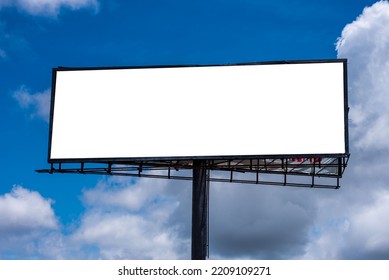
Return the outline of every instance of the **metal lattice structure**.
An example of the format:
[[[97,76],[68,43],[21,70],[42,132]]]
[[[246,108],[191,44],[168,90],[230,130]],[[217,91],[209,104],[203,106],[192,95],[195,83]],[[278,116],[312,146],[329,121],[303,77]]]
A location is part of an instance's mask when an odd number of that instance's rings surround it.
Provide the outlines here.
[[[278,158],[222,159],[210,159],[206,160],[206,169],[210,171],[209,181],[216,182],[224,182],[250,184],[273,185],[297,187],[322,188],[328,188],[335,189],[340,187],[339,180],[342,176],[348,162],[349,155],[337,157],[291,158]],[[50,169],[36,170],[41,173],[63,173],[109,175],[185,180],[192,180],[192,176],[190,172],[185,172],[193,169],[193,160],[161,160],[155,161],[149,160],[123,162],[117,161],[113,162],[101,163],[82,162],[77,164],[73,163],[52,163]]]

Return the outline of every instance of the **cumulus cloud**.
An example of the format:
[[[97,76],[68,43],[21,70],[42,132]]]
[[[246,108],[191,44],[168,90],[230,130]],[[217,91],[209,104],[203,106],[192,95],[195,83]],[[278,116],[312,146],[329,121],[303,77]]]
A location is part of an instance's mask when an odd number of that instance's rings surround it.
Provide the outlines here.
[[[380,1],[369,7],[365,8],[363,12],[356,20],[345,27],[337,43],[338,57],[345,57],[349,59],[349,83],[350,115],[352,128],[351,132],[351,136],[356,148],[367,149],[389,149],[389,141],[387,141],[389,134],[389,128],[388,124],[389,114],[387,109],[389,106],[389,94],[388,90],[389,82],[389,38],[389,5],[387,1]]]
[[[58,14],[61,8],[68,8],[72,10],[76,10],[84,8],[90,8],[96,10],[98,9],[98,0],[2,0],[0,3],[0,9],[6,7],[15,7],[20,10],[32,15],[45,15],[54,16]]]
[[[134,180],[122,177],[111,177],[107,179],[101,179],[95,187],[85,189],[81,198],[85,206],[85,210],[80,219],[68,225],[60,225],[52,207],[53,201],[43,197],[37,192],[26,189],[20,186],[15,186],[10,193],[0,196],[0,258],[7,259],[13,258],[20,259],[30,258],[49,259],[190,259],[190,236],[181,233],[181,229],[183,220],[177,219],[181,205],[178,197],[181,189],[177,186],[168,186],[167,181],[142,179]],[[107,200],[98,198],[98,196],[107,197]]]
[[[70,238],[72,243],[77,244],[77,247],[83,247],[87,253],[83,258],[126,259],[177,259],[189,257],[189,242],[187,238],[182,238],[179,231],[179,224],[170,222],[170,217],[176,213],[180,203],[176,197],[165,190],[167,185],[166,181],[156,180],[151,181],[146,179],[136,181],[122,177],[110,177],[109,179],[100,181],[95,188],[84,190],[83,199],[87,209],[80,221],[78,228],[74,231]],[[91,252],[88,248],[95,248]]]
[[[337,44],[338,57],[347,57],[349,62],[349,85],[350,123],[350,138],[352,158],[351,165],[348,173],[352,174],[355,180],[353,185],[368,187],[370,192],[378,191],[382,188],[388,188],[389,176],[385,167],[389,165],[388,153],[389,149],[389,110],[389,51],[389,38],[385,35],[389,33],[389,1],[380,1],[369,7],[365,8],[362,13],[356,20],[345,27]]]
[[[53,201],[49,199],[44,198],[37,192],[26,189],[20,186],[14,186],[10,192],[0,196],[0,252],[1,258],[21,258],[33,257],[39,254],[39,243],[49,232],[58,230],[59,227],[57,219],[52,208]]]
[[[312,233],[314,236],[314,242],[308,243],[305,256],[302,258],[311,259],[389,259],[389,231],[387,226],[383,222],[389,214],[389,192],[386,190],[375,190],[367,200],[353,198],[352,196],[342,198],[337,202],[333,199],[318,204],[328,209],[333,208],[338,214],[332,212],[321,215],[315,222]],[[365,191],[365,193],[359,191],[358,196],[361,197],[369,191]],[[351,205],[347,205],[348,200],[354,200]],[[347,192],[348,196],[352,192]],[[341,207],[338,205],[346,205]]]
[[[328,211],[320,211],[311,230],[311,241],[307,245],[304,258],[333,259],[389,259],[389,233],[385,221],[389,215],[388,199],[389,177],[387,170],[389,163],[388,151],[389,147],[389,115],[388,111],[389,103],[389,37],[389,1],[380,1],[364,9],[362,13],[356,20],[345,27],[337,43],[338,57],[348,58],[350,121],[350,136],[351,158],[342,183],[347,186],[340,190],[341,194],[336,197],[330,195],[316,203],[319,209],[332,209]]]
[[[380,191],[375,193],[375,198],[373,203],[363,206],[355,215],[351,217],[350,226],[351,235],[350,233],[351,242],[347,243],[348,245],[352,244],[356,246],[346,246],[343,253],[345,259],[352,255],[352,258],[369,259],[389,259],[389,227],[383,224],[383,221],[386,221],[389,214],[389,191]]]
[[[28,190],[20,186],[15,186],[10,193],[0,196],[0,230],[4,232],[14,232],[23,231],[27,229],[41,228],[50,229],[56,229],[57,224],[54,213],[51,207],[53,201],[49,199],[44,199],[39,193]]]
[[[84,247],[91,245],[98,249],[98,254],[94,255],[93,258],[116,259],[176,259],[182,257],[182,253],[178,251],[180,245],[177,241],[177,237],[173,229],[169,229],[163,219],[155,219],[155,217],[125,213],[108,213],[90,212],[83,217],[81,226],[72,238]],[[157,211],[165,212],[170,210],[162,208]]]
[[[155,180],[152,187],[146,185],[150,182],[142,180],[136,183],[132,180],[125,177],[112,177],[107,180],[100,180],[95,188],[84,190],[83,196],[83,200],[88,207],[116,207],[134,211],[138,211],[147,205],[151,205],[153,201],[156,201],[161,192],[166,186],[166,181]]]
[[[17,101],[21,108],[28,110],[32,113],[29,115],[33,118],[39,118],[44,120],[47,122],[49,121],[50,107],[50,89],[45,90],[42,92],[35,93],[31,93],[25,86],[21,86],[20,88],[13,93],[13,96]]]

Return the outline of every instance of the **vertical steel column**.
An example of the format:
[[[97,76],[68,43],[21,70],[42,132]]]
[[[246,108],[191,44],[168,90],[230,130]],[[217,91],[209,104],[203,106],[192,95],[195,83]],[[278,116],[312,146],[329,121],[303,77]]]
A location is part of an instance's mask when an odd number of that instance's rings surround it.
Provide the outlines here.
[[[192,247],[191,256],[192,260],[205,260],[207,256],[208,248],[208,197],[209,191],[208,193],[207,173],[206,160],[193,160],[193,170],[192,193]]]

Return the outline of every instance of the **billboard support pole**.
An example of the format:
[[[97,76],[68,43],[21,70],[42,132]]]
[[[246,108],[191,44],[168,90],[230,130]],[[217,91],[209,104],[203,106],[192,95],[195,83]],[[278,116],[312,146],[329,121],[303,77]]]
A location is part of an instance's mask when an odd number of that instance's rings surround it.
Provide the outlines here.
[[[192,260],[205,260],[208,254],[208,215],[209,197],[208,184],[209,182],[207,174],[206,160],[193,160],[193,170],[192,193],[192,247],[191,256]]]

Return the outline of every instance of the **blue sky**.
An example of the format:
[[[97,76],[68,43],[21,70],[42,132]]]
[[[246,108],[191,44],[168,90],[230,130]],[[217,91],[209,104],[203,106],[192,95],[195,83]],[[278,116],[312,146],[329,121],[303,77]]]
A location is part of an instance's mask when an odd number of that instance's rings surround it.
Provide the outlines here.
[[[316,1],[296,0],[292,1],[216,0],[181,1],[57,0],[0,0],[0,103],[1,109],[0,136],[0,259],[84,259],[113,258],[136,259],[186,259],[190,257],[190,207],[191,186],[189,182],[92,176],[36,174],[35,169],[47,168],[48,118],[52,67],[61,66],[116,66],[237,63],[281,60],[343,58],[349,58],[350,142],[352,156],[340,191],[281,189],[270,187],[213,184],[211,191],[211,259],[389,259],[389,227],[382,221],[389,216],[389,176],[384,168],[388,166],[389,144],[389,115],[386,111],[389,104],[389,40],[389,5],[387,1]]]

